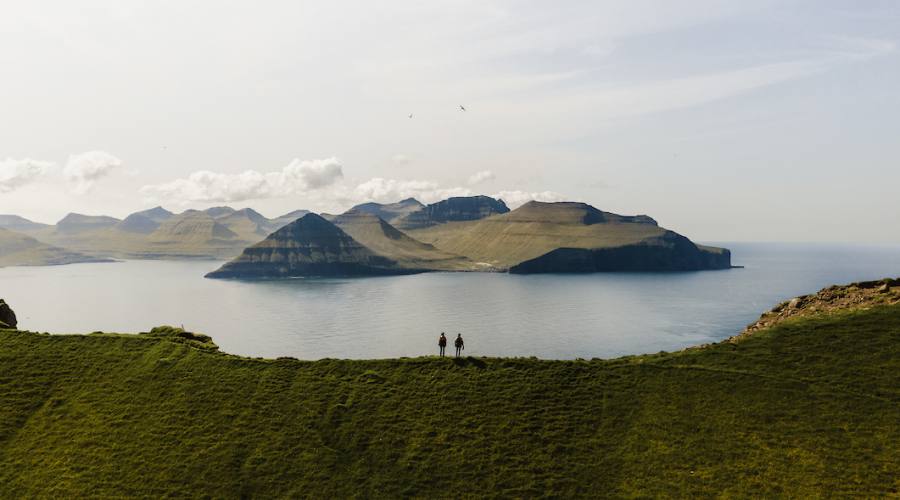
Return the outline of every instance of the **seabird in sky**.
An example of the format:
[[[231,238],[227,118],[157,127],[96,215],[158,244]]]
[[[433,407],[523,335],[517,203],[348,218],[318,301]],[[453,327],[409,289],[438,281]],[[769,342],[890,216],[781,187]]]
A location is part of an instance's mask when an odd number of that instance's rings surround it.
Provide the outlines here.
[[[459,106],[462,111],[466,111],[466,108],[462,105]]]

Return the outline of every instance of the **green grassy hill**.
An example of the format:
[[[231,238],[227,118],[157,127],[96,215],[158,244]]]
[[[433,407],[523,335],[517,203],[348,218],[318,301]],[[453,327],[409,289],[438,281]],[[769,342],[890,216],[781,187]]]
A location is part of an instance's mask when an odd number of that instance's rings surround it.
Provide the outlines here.
[[[0,228],[0,267],[13,266],[33,266],[56,265],[89,262],[105,262],[109,260],[88,255],[43,243],[29,236]]]
[[[55,226],[36,224],[21,218],[0,215],[0,227],[16,225],[25,227],[25,233],[43,242],[91,255],[130,259],[180,259],[184,258],[221,259],[236,257],[245,248],[264,239],[269,234],[306,213],[302,209],[275,219],[269,219],[249,208],[238,210],[228,207],[215,207],[202,211],[191,209],[176,215],[160,207],[130,214],[122,221],[111,217],[69,214]]]
[[[0,497],[44,496],[55,497],[165,496],[235,498],[245,496],[294,497],[635,496],[882,496],[900,493],[900,304],[861,311],[793,317],[734,341],[673,353],[588,361],[542,361],[534,359],[412,359],[369,361],[315,361],[245,359],[216,352],[209,339],[182,334],[57,336],[0,331]]]
[[[376,215],[361,211],[352,210],[333,218],[331,222],[338,226],[359,243],[378,254],[388,258],[409,269],[423,269],[447,271],[461,271],[478,270],[477,266],[466,258],[437,249],[431,245],[415,240],[392,226]]]

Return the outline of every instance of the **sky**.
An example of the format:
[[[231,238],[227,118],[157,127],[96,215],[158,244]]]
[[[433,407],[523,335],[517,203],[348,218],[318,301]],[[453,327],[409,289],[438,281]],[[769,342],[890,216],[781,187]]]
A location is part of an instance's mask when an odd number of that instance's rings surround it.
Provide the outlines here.
[[[300,208],[334,213],[364,201],[392,202],[411,196],[428,203],[453,195],[484,194],[501,197],[514,207],[530,199],[584,201],[611,213],[652,215],[664,226],[699,241],[809,241],[900,244],[900,2],[890,1],[493,1],[184,1],[5,1],[0,4],[0,210],[51,224],[69,212],[118,216],[159,205],[175,211],[221,205],[252,207],[271,217]]]

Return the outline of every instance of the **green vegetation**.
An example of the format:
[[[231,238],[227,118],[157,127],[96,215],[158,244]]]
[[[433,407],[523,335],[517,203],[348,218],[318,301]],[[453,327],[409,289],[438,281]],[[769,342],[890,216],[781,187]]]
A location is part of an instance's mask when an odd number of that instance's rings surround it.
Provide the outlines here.
[[[43,243],[31,237],[8,230],[0,228],[0,267],[13,266],[34,266],[57,265],[86,262],[107,262],[108,260],[57,247]]]
[[[179,214],[174,214],[160,207],[134,213],[122,220],[111,217],[69,214],[53,226],[37,224],[17,216],[0,216],[0,227],[19,228],[26,234],[43,242],[88,254],[122,258],[154,259],[179,258],[221,259],[235,257],[245,248],[259,241],[272,232],[307,213],[302,209],[275,219],[269,219],[249,208],[238,210],[228,207],[214,207],[203,211],[188,210]],[[5,246],[0,240],[0,249]]]
[[[587,361],[542,361],[534,359],[411,359],[368,361],[248,359],[217,352],[209,339],[166,327],[144,335],[103,334],[62,336],[0,331],[0,497],[177,496],[181,497],[300,496],[325,497],[368,496],[712,496],[885,496],[900,492],[900,305],[789,319],[736,341],[673,353]]]
[[[431,245],[415,240],[375,215],[367,212],[351,210],[330,220],[359,243],[372,251],[393,261],[400,267],[415,270],[465,271],[478,269],[475,264],[463,257],[439,250]]]
[[[451,222],[408,230],[409,235],[423,242],[429,243],[442,250],[505,270],[551,255],[556,250],[584,250],[619,249],[624,255],[606,258],[613,269],[596,269],[590,258],[579,253],[579,260],[569,269],[555,269],[542,263],[528,272],[542,272],[546,266],[550,271],[641,270],[659,270],[635,253],[635,249],[648,249],[649,261],[660,260],[666,252],[664,247],[672,246],[667,240],[675,236],[682,241],[683,248],[677,248],[676,257],[693,256],[697,254],[728,252],[724,249],[698,248],[686,238],[658,226],[655,220],[647,216],[623,216],[601,211],[587,204],[570,202],[546,203],[531,201],[510,212],[481,219],[461,222]],[[678,265],[664,264],[663,269],[681,269]],[[728,267],[724,266],[699,266],[698,269]]]

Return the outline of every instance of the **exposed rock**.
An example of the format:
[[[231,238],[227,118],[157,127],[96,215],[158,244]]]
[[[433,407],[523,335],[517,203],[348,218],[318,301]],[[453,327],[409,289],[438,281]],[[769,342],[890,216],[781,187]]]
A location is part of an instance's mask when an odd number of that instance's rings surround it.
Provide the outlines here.
[[[407,274],[414,271],[400,267],[396,262],[375,253],[358,242],[338,227],[320,216],[310,213],[277,231],[262,241],[246,249],[240,256],[206,276],[212,278],[268,278]]]
[[[396,228],[405,229],[420,228],[453,221],[469,221],[482,219],[493,215],[506,213],[510,211],[504,202],[487,196],[473,196],[471,197],[454,197],[425,206],[418,210],[400,218],[395,221]]]
[[[823,289],[816,294],[801,296],[781,303],[769,311],[762,314],[759,320],[747,326],[739,335],[727,339],[732,342],[739,341],[746,337],[790,318],[831,313],[842,310],[867,309],[875,306],[900,304],[900,290],[892,288],[900,285],[900,278],[854,283],[843,286],[834,285]]]
[[[17,320],[16,316],[14,312],[6,302],[2,299],[0,299],[0,328],[10,328],[14,329],[17,328]]]

